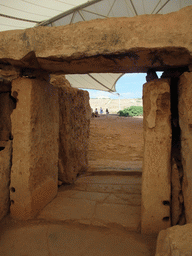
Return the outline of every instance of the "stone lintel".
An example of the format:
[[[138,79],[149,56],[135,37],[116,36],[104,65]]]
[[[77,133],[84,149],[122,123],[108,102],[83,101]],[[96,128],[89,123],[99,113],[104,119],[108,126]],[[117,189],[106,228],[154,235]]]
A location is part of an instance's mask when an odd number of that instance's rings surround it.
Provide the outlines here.
[[[94,72],[114,72],[118,73],[127,72],[146,72],[150,68],[157,70],[164,70],[165,68],[190,66],[192,63],[192,28],[191,24],[192,16],[192,7],[190,6],[179,11],[163,15],[141,15],[134,17],[112,18],[81,22],[65,26],[53,27],[37,27],[24,30],[6,31],[0,33],[0,62],[26,68],[42,69],[54,73],[60,72],[66,74],[84,74]]]

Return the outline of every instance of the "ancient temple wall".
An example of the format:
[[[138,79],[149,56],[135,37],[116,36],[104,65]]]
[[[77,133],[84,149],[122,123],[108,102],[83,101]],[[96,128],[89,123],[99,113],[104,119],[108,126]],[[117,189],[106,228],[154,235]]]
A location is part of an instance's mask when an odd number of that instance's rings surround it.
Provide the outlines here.
[[[60,116],[59,139],[59,180],[65,183],[73,183],[79,173],[87,170],[88,166],[88,161],[87,157],[88,151],[89,123],[90,125],[91,109],[89,103],[89,95],[87,91],[85,91],[70,87],[60,87],[58,88],[59,92],[59,108]]]
[[[59,129],[59,116],[58,93],[57,89],[45,81],[39,79],[19,78],[12,81],[12,96],[17,100],[17,105],[11,116],[12,125],[13,143],[12,163],[11,174],[10,194],[11,204],[10,210],[13,217],[27,219],[32,217],[56,196],[57,192],[58,168],[58,151]]]
[[[182,190],[183,192],[184,202],[186,221],[188,223],[192,223],[192,73],[190,72],[186,72],[180,77],[180,81],[178,87],[178,99],[179,119],[179,123],[181,131],[181,151],[183,170]]]
[[[9,195],[9,186],[10,180],[11,162],[12,144],[12,143],[10,140],[3,143],[0,142],[1,146],[0,147],[0,221],[9,211],[10,202]]]
[[[11,129],[11,118],[10,116],[12,112],[15,107],[15,103],[13,99],[11,97],[11,83],[8,83],[0,82],[0,220],[8,213],[10,204],[9,193],[10,176],[11,166],[12,143],[11,138],[12,140]]]
[[[156,79],[143,85],[143,97],[144,117],[143,121],[144,129],[144,159],[143,163],[142,186],[141,220],[141,233],[154,233],[158,234],[160,230],[165,229],[170,226],[171,222],[170,218],[171,188],[170,182],[171,166],[171,123],[170,100],[170,83],[169,79]]]

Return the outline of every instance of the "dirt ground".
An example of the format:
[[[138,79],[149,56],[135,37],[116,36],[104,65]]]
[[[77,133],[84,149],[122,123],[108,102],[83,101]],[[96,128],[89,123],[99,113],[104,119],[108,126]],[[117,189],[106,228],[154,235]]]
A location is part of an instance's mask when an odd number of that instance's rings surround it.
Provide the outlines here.
[[[139,117],[121,117],[117,115],[100,115],[100,117],[94,118],[91,119],[90,127],[89,150],[89,161],[107,160],[120,161],[126,161],[124,162],[133,161],[142,162],[143,156],[143,147],[144,143],[143,138],[143,118]]]

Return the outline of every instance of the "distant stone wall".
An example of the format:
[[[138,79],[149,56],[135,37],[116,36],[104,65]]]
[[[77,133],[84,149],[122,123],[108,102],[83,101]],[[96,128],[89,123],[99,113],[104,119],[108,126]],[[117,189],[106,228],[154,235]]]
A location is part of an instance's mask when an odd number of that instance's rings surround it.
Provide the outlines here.
[[[89,95],[87,91],[77,89],[68,87],[58,87],[59,93],[59,108],[60,114],[59,143],[59,180],[65,183],[73,183],[75,180],[78,173],[86,171],[88,163],[87,157],[88,149],[89,125],[90,123],[91,111],[89,103]]]

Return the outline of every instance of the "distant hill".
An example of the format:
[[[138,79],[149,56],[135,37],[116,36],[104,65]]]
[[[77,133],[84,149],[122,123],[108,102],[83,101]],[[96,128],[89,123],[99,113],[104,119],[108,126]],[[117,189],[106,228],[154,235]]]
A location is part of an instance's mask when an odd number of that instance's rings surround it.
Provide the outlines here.
[[[123,110],[125,108],[132,106],[143,106],[143,103],[141,98],[133,99],[120,99],[120,102],[119,99],[100,98],[99,98],[97,99],[90,99],[90,105],[94,112],[95,108],[97,108],[99,113],[100,107],[102,107],[104,112],[104,114],[107,107],[109,111],[112,114],[116,114],[119,110]]]

